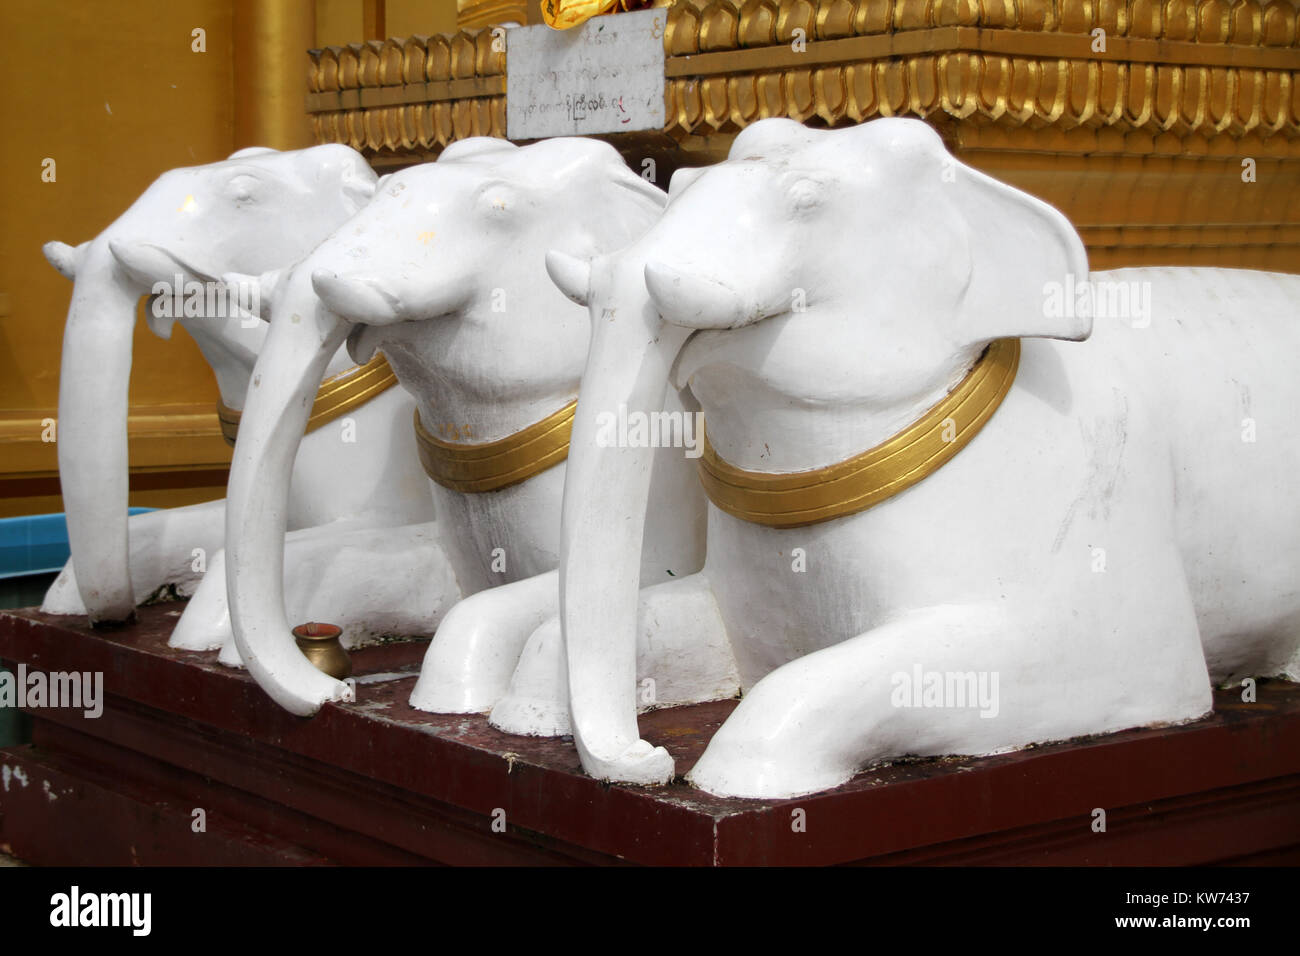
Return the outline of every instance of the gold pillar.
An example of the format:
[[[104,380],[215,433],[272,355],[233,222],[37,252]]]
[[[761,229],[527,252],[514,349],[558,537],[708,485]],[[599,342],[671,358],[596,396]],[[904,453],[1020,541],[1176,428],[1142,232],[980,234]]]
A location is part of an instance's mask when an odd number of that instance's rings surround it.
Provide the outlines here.
[[[386,5],[385,0],[363,0],[363,32],[365,40],[383,40],[387,38],[386,27]]]
[[[303,64],[305,52],[315,46],[315,0],[235,0],[233,7],[234,78],[234,149],[263,145],[283,150],[310,146],[313,140],[305,108],[307,79]]]

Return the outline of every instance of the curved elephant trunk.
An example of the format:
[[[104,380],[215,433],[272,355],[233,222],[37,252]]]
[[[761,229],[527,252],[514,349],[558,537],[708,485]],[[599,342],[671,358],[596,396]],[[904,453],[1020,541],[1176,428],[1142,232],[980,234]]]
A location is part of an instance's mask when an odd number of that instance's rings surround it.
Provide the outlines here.
[[[284,550],[290,482],[295,458],[305,430],[315,395],[329,362],[345,338],[348,326],[316,303],[305,275],[293,276],[253,372],[242,417],[227,490],[226,561],[228,597],[234,639],[244,663],[259,685],[282,707],[301,716],[312,715],[325,701],[351,698],[351,688],[317,670],[296,647],[286,618],[283,579]]]
[[[132,358],[132,329],[138,296],[131,281],[117,266],[104,241],[97,240],[86,247],[79,261],[63,341],[59,390],[57,447],[61,487],[67,519],[71,555],[80,595],[92,623],[121,622],[132,617],[136,603],[129,571],[128,510],[128,388]]]
[[[642,543],[654,452],[650,447],[623,447],[599,438],[599,422],[625,406],[627,414],[662,410],[671,365],[690,330],[664,324],[647,293],[642,264],[625,255],[610,280],[607,301],[592,302],[592,338],[574,421],[563,502],[560,568],[561,618],[566,650],[573,734],[584,768],[596,778],[651,784],[671,780],[673,763],[666,751],[641,742],[636,724],[636,631]],[[586,291],[573,287],[587,277],[581,265],[554,254],[548,257],[548,271],[569,297],[582,300]]]

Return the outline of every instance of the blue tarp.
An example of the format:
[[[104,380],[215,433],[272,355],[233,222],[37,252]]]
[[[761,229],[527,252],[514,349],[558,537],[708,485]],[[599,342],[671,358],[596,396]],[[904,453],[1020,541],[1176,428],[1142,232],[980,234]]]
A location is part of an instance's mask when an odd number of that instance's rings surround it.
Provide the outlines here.
[[[69,556],[68,536],[65,517],[62,513],[0,519],[0,580],[22,576],[61,571]],[[129,508],[130,515],[155,510],[150,508]]]

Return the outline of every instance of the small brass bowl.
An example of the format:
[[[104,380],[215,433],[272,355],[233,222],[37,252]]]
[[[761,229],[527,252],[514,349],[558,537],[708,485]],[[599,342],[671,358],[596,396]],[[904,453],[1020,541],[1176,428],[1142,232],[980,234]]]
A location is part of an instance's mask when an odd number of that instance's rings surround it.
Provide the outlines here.
[[[326,623],[312,622],[293,627],[292,632],[301,651],[316,668],[335,679],[342,680],[350,676],[352,672],[352,665],[349,657],[340,641],[341,630],[338,626]]]

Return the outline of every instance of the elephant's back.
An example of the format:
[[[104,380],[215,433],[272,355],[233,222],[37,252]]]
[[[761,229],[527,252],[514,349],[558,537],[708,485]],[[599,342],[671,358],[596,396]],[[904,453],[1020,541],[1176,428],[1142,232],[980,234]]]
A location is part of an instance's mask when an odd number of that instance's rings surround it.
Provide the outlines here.
[[[1216,677],[1243,669],[1268,667],[1266,657],[1295,636],[1300,615],[1300,501],[1293,491],[1300,468],[1300,434],[1295,427],[1295,409],[1300,406],[1300,378],[1294,371],[1300,356],[1300,276],[1213,268],[1146,268],[1097,273],[1094,277],[1150,283],[1150,326],[1136,328],[1124,320],[1097,320],[1093,375],[1104,376],[1107,368],[1126,367],[1139,379],[1131,383],[1131,394],[1154,407],[1168,442],[1177,536],[1212,672]]]

